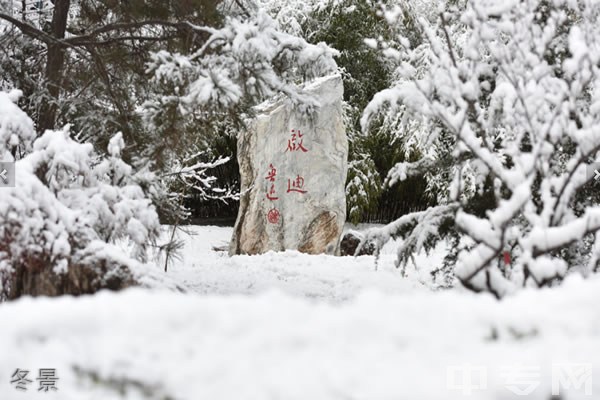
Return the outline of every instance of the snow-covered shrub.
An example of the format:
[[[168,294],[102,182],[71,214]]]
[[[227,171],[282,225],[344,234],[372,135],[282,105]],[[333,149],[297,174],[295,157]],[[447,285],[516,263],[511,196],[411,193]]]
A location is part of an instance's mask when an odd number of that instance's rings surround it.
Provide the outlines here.
[[[398,62],[398,80],[394,86],[376,95],[366,110],[363,121],[365,127],[376,112],[386,106],[394,112],[400,109],[439,128],[422,130],[419,134],[443,151],[431,160],[421,160],[392,169],[390,179],[401,180],[408,176],[428,173],[443,164],[452,173],[447,200],[416,222],[430,224],[415,247],[439,236],[436,227],[451,218],[463,238],[456,263],[456,276],[467,287],[476,291],[489,290],[499,297],[521,286],[543,286],[562,279],[571,267],[581,267],[590,251],[572,250],[596,239],[584,272],[596,271],[599,251],[600,208],[597,204],[597,195],[590,194],[590,163],[597,159],[600,148],[600,38],[600,3],[593,1],[547,0],[521,1],[473,0],[459,6],[441,6],[435,24],[422,17],[417,26],[424,40],[423,44],[414,47],[406,38],[398,38],[399,50],[387,52]],[[372,236],[389,237],[404,221],[419,219],[408,216],[382,230],[371,232]],[[488,198],[483,208],[473,206],[472,197],[463,194],[470,191]],[[401,7],[386,10],[386,17],[392,22],[403,18]]]
[[[377,205],[377,201],[380,195],[381,189],[381,184],[379,175],[373,162],[370,158],[365,156],[361,159],[350,161],[348,167],[348,181],[346,185],[346,200],[348,208],[348,220],[354,224],[361,222],[362,216],[365,211],[372,212]]]
[[[14,161],[16,156],[21,152],[29,150],[32,142],[35,137],[35,133],[33,123],[26,113],[19,109],[15,104],[23,93],[18,90],[13,90],[9,92],[0,92],[0,161]]]
[[[15,162],[15,187],[0,188],[0,299],[12,299],[24,294],[42,294],[53,295],[66,293],[79,294],[92,292],[104,287],[117,289],[134,283],[129,269],[138,263],[112,244],[118,240],[129,240],[134,250],[133,256],[143,261],[147,253],[147,246],[157,238],[159,231],[158,215],[142,186],[149,187],[147,173],[138,177],[120,157],[124,144],[121,134],[114,135],[108,146],[108,155],[102,158],[95,153],[91,144],[79,143],[70,138],[68,126],[61,130],[46,132],[33,143],[23,157]],[[10,94],[0,93],[0,145],[30,142],[35,135],[32,121],[13,103],[18,97],[14,91]],[[12,132],[8,143],[4,140],[6,131]]]

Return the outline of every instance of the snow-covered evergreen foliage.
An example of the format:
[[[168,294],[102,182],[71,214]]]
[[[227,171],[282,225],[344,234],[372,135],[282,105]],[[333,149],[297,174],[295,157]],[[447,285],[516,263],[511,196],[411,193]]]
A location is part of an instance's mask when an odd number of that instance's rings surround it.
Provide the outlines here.
[[[395,132],[379,122],[362,133],[359,122],[362,111],[376,93],[389,86],[393,77],[393,63],[374,47],[365,43],[365,37],[389,40],[391,32],[384,19],[379,15],[373,1],[355,0],[308,1],[304,7],[296,4],[272,6],[270,1],[266,1],[270,10],[276,9],[278,18],[288,15],[302,15],[306,6],[310,5],[310,14],[302,18],[295,18],[303,21],[301,33],[311,41],[324,41],[341,52],[336,60],[343,73],[345,108],[345,124],[350,146],[349,160],[350,166],[347,183],[347,207],[351,221],[372,222],[388,221],[409,209],[420,208],[415,198],[407,196],[402,189],[406,187],[414,188],[415,193],[421,193],[423,184],[416,181],[424,179],[418,178],[390,187],[380,187],[380,182],[384,180],[388,170],[397,162],[407,160],[409,156],[405,151]],[[356,179],[359,175],[368,176],[369,179]],[[382,152],[382,147],[391,150]],[[366,41],[372,44],[374,39]]]
[[[322,10],[330,4],[339,0],[319,0],[297,1],[259,0],[228,0],[223,2],[222,7],[231,10],[232,15],[256,14],[261,11],[267,14],[277,21],[282,31],[297,36],[306,37],[306,33],[307,26],[310,22],[311,16],[315,11]]]
[[[35,135],[32,121],[14,104],[20,93],[15,91],[8,93],[0,92],[0,154],[9,155],[16,144],[22,144],[24,156],[15,162],[15,186],[0,189],[0,298],[13,298],[23,294],[88,293],[103,287],[119,287],[128,283],[131,279],[129,268],[137,263],[112,244],[119,239],[131,241],[134,257],[143,261],[148,253],[147,246],[155,241],[159,232],[158,216],[149,198],[153,186],[147,172],[137,174],[120,158],[124,143],[120,132],[110,140],[106,157],[99,156],[90,144],[81,144],[71,139],[68,126],[61,130],[48,131],[31,143]]]
[[[465,247],[457,257],[456,275],[464,285],[474,290],[489,290],[499,297],[523,285],[542,286],[562,278],[568,270],[587,260],[565,256],[575,244],[586,241],[600,230],[600,208],[582,194],[590,185],[589,163],[597,158],[600,147],[600,100],[597,89],[600,84],[600,4],[594,1],[542,0],[523,2],[513,1],[475,0],[463,5],[441,6],[434,24],[424,18],[418,19],[417,27],[425,42],[415,47],[405,36],[398,40],[399,48],[386,52],[398,62],[398,80],[394,86],[376,95],[365,111],[362,125],[367,126],[373,115],[385,106],[391,106],[392,112],[405,111],[409,117],[422,118],[431,129],[416,130],[421,142],[431,144],[442,150],[429,161],[423,159],[411,164],[399,165],[390,172],[389,180],[401,180],[410,174],[425,174],[434,166],[451,171],[452,176],[447,199],[435,214],[444,215],[455,209],[455,227],[467,238],[461,242]],[[446,219],[432,220],[428,218],[421,221],[430,225],[415,246],[439,235],[435,227]],[[393,21],[403,18],[402,7],[386,9],[386,17]],[[397,223],[372,234],[388,237]],[[474,206],[477,195],[490,197],[484,206]],[[584,271],[595,271],[597,257],[593,256]],[[597,240],[593,254],[598,252]]]
[[[35,135],[33,123],[26,113],[19,108],[15,104],[22,95],[21,90],[13,90],[9,92],[0,92],[0,160],[5,161],[13,161],[21,152],[29,150],[34,139]]]
[[[373,211],[373,206],[377,204],[374,200],[380,195],[381,189],[381,181],[373,161],[367,155],[361,159],[350,161],[348,165],[348,182],[346,185],[346,201],[349,207],[348,212],[348,217],[351,223],[358,224],[361,220],[362,214],[365,210],[369,211]]]
[[[176,185],[178,181],[185,187],[193,189],[196,195],[204,199],[217,200],[225,202],[229,200],[239,200],[239,193],[236,188],[228,187],[221,187],[216,177],[210,174],[212,170],[230,161],[230,157],[220,157],[210,162],[197,161],[199,157],[203,156],[203,154],[196,154],[182,161],[184,162],[175,161],[172,167],[173,172],[167,174],[165,178],[171,181],[171,185]]]
[[[162,51],[154,53],[148,71],[153,73],[156,81],[171,84],[174,90],[173,97],[156,99],[165,102],[177,102],[183,112],[190,112],[197,106],[209,111],[228,109],[244,101],[261,100],[277,94],[283,93],[297,104],[314,105],[313,101],[301,92],[294,83],[299,79],[311,79],[333,71],[337,68],[333,57],[337,52],[322,43],[313,46],[300,38],[280,31],[277,22],[261,10],[256,16],[247,19],[229,18],[223,28],[210,30],[210,37],[203,46],[192,54],[184,55]],[[154,110],[162,105],[148,103],[148,110]]]

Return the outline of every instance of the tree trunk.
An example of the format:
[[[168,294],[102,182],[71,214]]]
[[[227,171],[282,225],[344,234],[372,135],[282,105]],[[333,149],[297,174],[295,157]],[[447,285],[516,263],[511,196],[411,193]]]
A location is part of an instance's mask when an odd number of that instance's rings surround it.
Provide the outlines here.
[[[64,47],[51,43],[48,47],[45,77],[49,98],[42,102],[38,122],[38,131],[41,135],[45,130],[55,128],[57,108],[57,102],[60,94],[62,71],[64,63],[65,51]],[[51,35],[58,39],[63,39],[65,35],[70,5],[70,0],[56,0],[54,3],[54,10],[51,25]]]

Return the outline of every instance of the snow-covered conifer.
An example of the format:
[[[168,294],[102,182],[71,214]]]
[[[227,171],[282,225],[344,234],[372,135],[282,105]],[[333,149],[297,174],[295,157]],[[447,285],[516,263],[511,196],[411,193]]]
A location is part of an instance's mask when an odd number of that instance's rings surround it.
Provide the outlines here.
[[[413,118],[425,118],[432,128],[418,133],[443,151],[430,162],[423,160],[394,168],[390,173],[390,180],[401,180],[409,173],[423,173],[436,166],[452,171],[447,200],[438,206],[456,210],[454,221],[456,227],[473,245],[461,251],[457,258],[456,275],[465,286],[477,291],[490,290],[499,297],[521,286],[542,286],[561,279],[569,269],[584,261],[565,258],[565,251],[597,234],[600,227],[600,208],[580,195],[592,184],[588,165],[597,158],[600,147],[600,111],[598,93],[600,82],[600,6],[597,2],[547,1],[512,2],[489,0],[474,0],[463,6],[448,6],[439,8],[435,23],[421,17],[417,23],[425,43],[415,47],[405,38],[399,38],[400,48],[392,53],[398,63],[398,80],[394,86],[378,94],[365,111],[363,122],[366,126],[373,114],[386,105],[396,110],[400,107]],[[484,208],[474,208],[472,197],[488,195],[491,199]],[[392,9],[385,16],[396,22],[403,14]],[[428,235],[435,234],[434,227],[422,231]],[[385,234],[397,222],[377,234]],[[463,196],[471,190],[474,196]],[[588,271],[597,267],[590,264]]]
[[[18,97],[18,92],[0,93],[0,147],[5,157],[17,145],[24,143],[24,156],[15,162],[15,186],[0,189],[0,299],[17,297],[24,294],[45,295],[90,293],[102,288],[119,288],[134,283],[131,269],[137,265],[136,258],[144,262],[149,246],[157,239],[159,232],[158,216],[149,198],[150,194],[145,192],[140,183],[145,177],[138,178],[130,166],[119,157],[124,145],[121,134],[115,135],[108,145],[108,156],[102,157],[95,152],[91,144],[79,143],[71,138],[68,126],[61,130],[47,131],[28,147],[35,135],[32,122],[14,103]],[[118,241],[129,241],[133,251],[132,258],[114,244]]]

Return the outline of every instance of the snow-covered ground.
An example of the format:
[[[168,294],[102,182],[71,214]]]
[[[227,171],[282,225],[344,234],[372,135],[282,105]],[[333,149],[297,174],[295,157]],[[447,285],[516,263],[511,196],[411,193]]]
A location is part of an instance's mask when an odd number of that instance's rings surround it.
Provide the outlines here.
[[[185,240],[185,246],[181,252],[181,258],[168,267],[168,278],[176,283],[180,290],[202,294],[256,294],[275,289],[290,295],[327,300],[335,302],[349,299],[365,289],[375,289],[384,293],[405,293],[417,288],[422,288],[430,282],[430,265],[438,266],[441,261],[441,254],[422,255],[416,258],[416,262],[425,266],[418,269],[408,267],[406,280],[394,265],[395,257],[393,243],[385,247],[377,266],[373,256],[347,257],[339,257],[324,255],[306,255],[296,251],[274,252],[258,256],[228,256],[226,249],[232,234],[232,228],[209,226],[188,228],[192,236],[180,234],[179,238]]]
[[[600,398],[600,279],[569,278],[560,288],[523,291],[499,303],[488,295],[477,295],[463,290],[431,291],[426,284],[429,269],[441,259],[439,254],[419,256],[405,279],[393,266],[393,247],[387,247],[376,271],[372,257],[344,257],[310,256],[293,252],[231,257],[213,249],[227,244],[232,228],[198,227],[187,241],[180,260],[164,275],[156,273],[148,281],[151,288],[137,288],[118,293],[105,292],[80,298],[26,299],[0,305],[0,399],[100,400],[119,399],[201,400],[340,399],[513,399],[524,398],[550,400],[554,381],[564,399]],[[38,369],[54,368],[59,379],[54,393],[39,393]],[[11,377],[17,369],[29,370],[27,391],[17,391]]]

